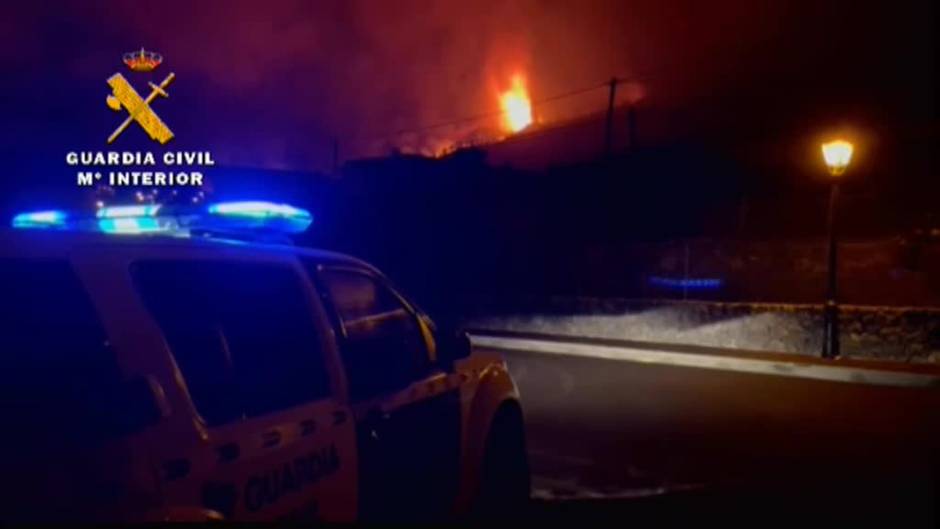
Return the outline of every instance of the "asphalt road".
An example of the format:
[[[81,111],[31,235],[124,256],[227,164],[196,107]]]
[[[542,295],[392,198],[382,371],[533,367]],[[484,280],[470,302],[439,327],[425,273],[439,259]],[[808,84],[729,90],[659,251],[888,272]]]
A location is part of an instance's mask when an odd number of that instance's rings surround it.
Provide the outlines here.
[[[504,353],[522,394],[532,468],[535,506],[531,516],[542,521],[630,521],[691,523],[737,519],[743,523],[788,517],[845,523],[881,521],[896,526],[937,526],[937,462],[940,445],[940,382],[935,371],[859,369],[853,364],[820,365],[819,361],[793,362],[766,355],[743,355],[715,350],[668,352],[660,362],[657,351],[586,345],[566,351],[564,345],[548,342],[534,351],[532,342],[485,344]]]

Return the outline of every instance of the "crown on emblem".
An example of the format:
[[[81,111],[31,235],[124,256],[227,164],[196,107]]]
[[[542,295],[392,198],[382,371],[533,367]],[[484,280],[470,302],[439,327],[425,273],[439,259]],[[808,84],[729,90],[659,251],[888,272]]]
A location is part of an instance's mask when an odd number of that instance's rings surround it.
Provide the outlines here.
[[[153,71],[156,67],[160,65],[163,59],[159,53],[148,51],[142,48],[138,51],[130,52],[123,54],[123,61],[132,71],[141,72],[148,72]]]

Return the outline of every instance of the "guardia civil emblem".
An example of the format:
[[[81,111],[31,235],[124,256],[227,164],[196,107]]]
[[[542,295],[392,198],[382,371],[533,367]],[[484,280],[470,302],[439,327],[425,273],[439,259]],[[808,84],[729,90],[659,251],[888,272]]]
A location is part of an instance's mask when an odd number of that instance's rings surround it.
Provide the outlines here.
[[[150,106],[157,96],[168,97],[166,89],[175,77],[172,72],[158,85],[148,82],[151,92],[143,99],[125,77],[120,73],[116,73],[106,80],[113,93],[106,98],[107,107],[116,112],[126,111],[128,115],[107,140],[108,145],[112,143],[135,121],[154,141],[165,144],[173,137],[173,133]],[[160,54],[140,48],[142,50],[124,54],[123,61],[133,72],[151,72],[161,64],[163,59]]]

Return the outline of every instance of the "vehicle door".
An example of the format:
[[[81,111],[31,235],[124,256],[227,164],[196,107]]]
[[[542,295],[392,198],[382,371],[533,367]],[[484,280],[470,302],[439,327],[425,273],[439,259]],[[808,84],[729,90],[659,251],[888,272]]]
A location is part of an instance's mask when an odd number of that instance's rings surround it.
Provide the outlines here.
[[[458,379],[435,362],[433,338],[428,327],[419,317],[414,308],[379,275],[365,269],[341,266],[319,266],[317,276],[340,337],[340,354],[345,369],[349,396],[355,415],[360,466],[360,516],[366,520],[434,520],[445,516],[452,508],[458,485],[461,429]]]
[[[197,253],[187,258],[138,258],[130,267],[133,284],[148,312],[159,326],[176,367],[178,380],[190,398],[191,408],[174,413],[192,413],[199,436],[190,439],[184,432],[169,436],[166,443],[154,448],[167,505],[187,507],[199,505],[235,520],[310,519],[349,521],[355,512],[357,470],[354,427],[350,409],[336,399],[326,351],[335,346],[325,336],[324,316],[310,283],[294,258],[246,254],[224,258]]]

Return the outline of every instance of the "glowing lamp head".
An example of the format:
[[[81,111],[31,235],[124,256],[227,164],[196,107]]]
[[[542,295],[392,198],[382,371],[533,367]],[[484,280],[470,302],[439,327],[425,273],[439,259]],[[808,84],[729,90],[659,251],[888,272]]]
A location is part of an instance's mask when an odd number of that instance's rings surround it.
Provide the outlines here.
[[[853,145],[847,141],[841,139],[825,143],[821,147],[825,162],[829,169],[832,176],[839,176],[844,173],[851,160],[853,152]]]

